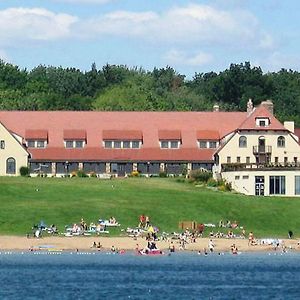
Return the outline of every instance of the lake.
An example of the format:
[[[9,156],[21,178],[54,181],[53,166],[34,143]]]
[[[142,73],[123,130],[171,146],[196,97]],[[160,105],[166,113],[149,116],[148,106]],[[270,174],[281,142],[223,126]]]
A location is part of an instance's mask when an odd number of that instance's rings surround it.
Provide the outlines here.
[[[175,253],[170,256],[137,256],[132,253],[127,253],[123,255],[102,253],[91,253],[7,252],[2,251],[0,255],[0,299],[300,299],[300,254],[294,253],[248,253],[237,255],[226,254],[222,255],[214,254],[206,256],[195,253]]]

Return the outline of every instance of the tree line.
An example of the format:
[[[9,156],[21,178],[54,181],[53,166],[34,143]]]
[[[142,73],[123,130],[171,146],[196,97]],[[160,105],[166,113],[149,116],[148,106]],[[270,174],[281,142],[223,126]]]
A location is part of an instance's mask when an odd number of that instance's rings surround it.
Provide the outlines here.
[[[300,73],[296,71],[283,69],[277,72],[264,73],[260,67],[253,66],[248,62],[237,64],[231,64],[228,69],[220,72],[195,73],[192,79],[187,80],[185,75],[180,74],[171,67],[155,68],[151,71],[146,71],[141,68],[130,68],[124,65],[105,65],[99,70],[94,62],[89,71],[82,71],[76,68],[68,68],[40,65],[29,71],[0,60],[0,110],[93,110],[116,111],[203,111],[212,110],[213,104],[218,103],[223,111],[236,110],[245,111],[247,102],[250,97],[253,101],[254,105],[259,104],[262,100],[273,99],[276,116],[281,120],[294,120],[297,126],[300,126]]]

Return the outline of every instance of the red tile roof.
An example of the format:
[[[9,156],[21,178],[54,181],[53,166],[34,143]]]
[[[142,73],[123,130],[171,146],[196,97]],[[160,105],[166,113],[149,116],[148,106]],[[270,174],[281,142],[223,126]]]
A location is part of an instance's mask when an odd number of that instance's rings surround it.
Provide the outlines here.
[[[103,140],[142,140],[143,136],[142,131],[134,130],[103,130],[102,136]]]
[[[68,130],[64,130],[63,135],[64,140],[86,140],[86,131],[84,130],[75,129],[72,129]]]
[[[197,133],[197,140],[219,140],[220,138],[219,133],[218,131],[208,130],[198,130]]]
[[[31,152],[34,161],[41,161],[45,160],[58,161],[187,161],[185,162],[194,161],[212,161],[213,157],[214,149],[199,149],[195,148],[179,149],[164,149],[162,150],[158,148],[134,149],[115,149],[93,148],[75,149],[53,148],[47,148],[42,150],[40,149],[30,149],[30,154]]]
[[[181,140],[181,131],[179,130],[159,130],[158,132],[158,136],[159,140]]]
[[[70,159],[69,155],[75,159],[84,158],[91,160],[102,159],[110,160],[120,156],[123,152],[126,157],[131,159],[148,160],[153,159],[162,160],[167,159],[174,160],[178,159],[183,160],[211,160],[212,154],[212,150],[199,149],[197,143],[197,131],[201,130],[209,132],[218,132],[221,137],[235,130],[244,121],[247,116],[247,112],[95,112],[53,111],[49,112],[41,111],[0,111],[0,121],[7,128],[20,136],[25,137],[25,133],[26,129],[33,129],[46,128],[48,131],[48,143],[46,149],[31,149],[32,159]],[[105,131],[138,132],[143,139],[143,144],[141,149],[116,150],[112,149],[103,149],[102,144]],[[65,149],[63,141],[64,139],[64,130],[80,130],[85,130],[87,139],[87,143],[84,149]],[[172,150],[162,149],[159,148],[159,132],[174,132],[177,134],[167,135],[161,135],[166,138],[179,137],[179,128],[180,130],[181,148]]]
[[[44,129],[27,129],[26,131],[25,129],[25,134],[24,138],[27,140],[30,139],[35,140],[39,139],[43,140],[47,140],[48,136],[48,131]]]
[[[261,105],[254,109],[254,110],[238,128],[238,129],[245,130],[282,130],[286,131],[287,130],[263,105]],[[258,126],[256,124],[256,119],[258,118],[267,118],[271,121],[270,122],[269,126],[264,127]]]

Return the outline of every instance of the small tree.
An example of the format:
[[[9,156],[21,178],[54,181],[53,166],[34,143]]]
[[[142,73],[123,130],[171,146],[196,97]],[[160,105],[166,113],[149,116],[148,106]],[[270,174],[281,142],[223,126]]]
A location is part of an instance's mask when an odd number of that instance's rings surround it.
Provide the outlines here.
[[[26,177],[24,176],[29,176],[29,168],[26,166],[21,166],[19,172],[20,170],[20,175]]]

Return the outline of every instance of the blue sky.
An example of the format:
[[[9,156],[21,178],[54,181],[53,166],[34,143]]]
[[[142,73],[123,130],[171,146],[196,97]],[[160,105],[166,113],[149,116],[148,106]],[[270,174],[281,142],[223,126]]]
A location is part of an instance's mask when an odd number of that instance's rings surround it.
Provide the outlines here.
[[[142,67],[147,70],[168,65],[191,78],[195,72],[221,71],[228,67],[230,63],[237,63],[249,61],[254,65],[262,67],[264,72],[275,71],[285,68],[300,70],[300,19],[298,15],[300,8],[300,1],[294,0],[210,0],[205,1],[161,0],[16,0],[0,0],[0,57],[6,61],[18,65],[23,68],[31,69],[39,64],[78,68],[88,70],[94,61],[99,68],[108,63]]]

